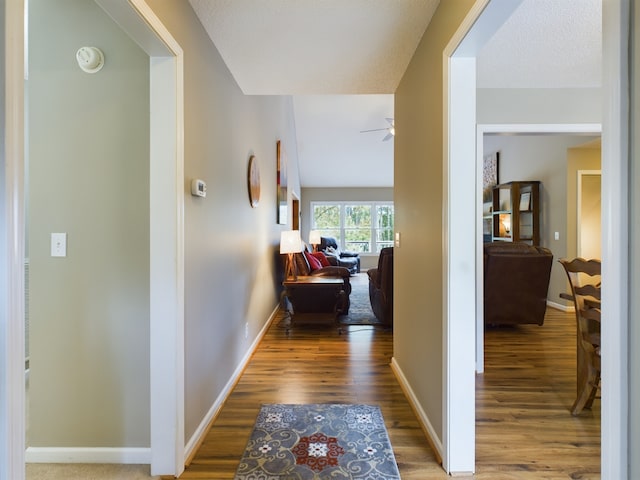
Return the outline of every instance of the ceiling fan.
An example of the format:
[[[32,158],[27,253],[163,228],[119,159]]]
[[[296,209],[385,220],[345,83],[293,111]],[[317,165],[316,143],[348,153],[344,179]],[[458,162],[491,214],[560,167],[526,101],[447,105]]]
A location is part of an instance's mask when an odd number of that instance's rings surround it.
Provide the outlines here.
[[[360,133],[363,133],[379,131],[386,131],[388,132],[386,136],[381,140],[383,141],[387,141],[394,137],[395,133],[394,120],[393,118],[385,118],[387,122],[388,122],[390,126],[385,128],[375,129],[360,131]]]

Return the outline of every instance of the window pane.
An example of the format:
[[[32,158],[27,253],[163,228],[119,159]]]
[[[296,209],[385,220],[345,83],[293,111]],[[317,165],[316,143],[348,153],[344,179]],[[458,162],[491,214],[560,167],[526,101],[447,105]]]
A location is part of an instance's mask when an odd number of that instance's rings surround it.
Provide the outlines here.
[[[393,242],[393,230],[391,229],[384,229],[382,230],[377,230],[376,239],[377,242]]]
[[[370,228],[371,224],[371,205],[345,205],[345,228]]]
[[[340,225],[340,207],[337,205],[313,205],[313,221],[314,229],[324,229],[326,228],[339,229]]]
[[[394,213],[393,205],[378,205],[377,208],[377,228],[389,228],[393,229],[393,225]]]
[[[378,205],[376,208],[376,252],[380,252],[382,248],[393,246],[394,222],[394,209],[393,205]]]
[[[357,252],[370,252],[372,243],[371,234],[371,218],[372,208],[370,204],[368,205],[345,205],[345,217],[344,221],[345,233],[345,242],[344,249]]]
[[[382,248],[388,247],[392,247],[394,242],[393,241],[393,230],[387,229],[382,230],[378,230],[376,237],[377,241],[376,242],[376,250],[379,254]]]
[[[345,229],[345,249],[350,251],[359,252],[371,252],[371,232],[369,228],[366,229]]]
[[[326,205],[314,204],[312,212],[312,229],[319,231],[321,236],[328,237],[335,237],[339,245],[341,239],[340,230],[340,206],[333,204]]]

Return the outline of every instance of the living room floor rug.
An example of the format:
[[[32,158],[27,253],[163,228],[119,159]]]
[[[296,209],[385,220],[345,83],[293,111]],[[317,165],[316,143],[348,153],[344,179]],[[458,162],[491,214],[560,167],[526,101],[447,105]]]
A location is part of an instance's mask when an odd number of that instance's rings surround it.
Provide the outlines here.
[[[345,325],[384,325],[375,316],[372,310],[369,297],[369,283],[367,273],[359,273],[352,276],[350,280],[352,288],[350,296],[350,306],[348,315],[338,317],[339,323]]]
[[[401,479],[379,406],[335,404],[267,404],[262,406],[235,476],[235,480],[337,480],[347,479],[390,480]]]

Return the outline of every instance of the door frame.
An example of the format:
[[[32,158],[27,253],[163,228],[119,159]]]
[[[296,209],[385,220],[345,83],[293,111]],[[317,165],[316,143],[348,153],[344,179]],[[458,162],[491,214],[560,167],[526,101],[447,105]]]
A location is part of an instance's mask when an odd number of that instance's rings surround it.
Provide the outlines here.
[[[583,255],[581,251],[582,239],[582,231],[581,227],[582,223],[582,207],[583,185],[583,177],[588,176],[598,176],[602,179],[602,172],[599,168],[598,170],[577,170],[576,195],[576,252],[577,256],[582,257]]]
[[[184,57],[182,48],[144,0],[95,0],[150,57],[150,304],[150,463],[152,475],[180,475],[184,470],[185,461],[184,350],[184,79],[183,75]]]
[[[564,134],[568,135],[583,134],[602,135],[602,125],[594,123],[586,123],[582,124],[477,124],[476,147],[476,171],[477,175],[476,184],[477,191],[482,192],[482,167],[484,147],[484,134],[507,134],[512,135],[525,134]],[[476,373],[484,373],[484,315],[482,299],[484,295],[483,288],[483,242],[481,234],[477,239],[476,252]],[[478,211],[476,218],[478,232],[482,232],[482,202],[481,193],[480,198],[476,199]]]
[[[144,0],[95,0],[150,57],[150,362],[150,413],[151,435],[149,461],[152,475],[178,475],[184,470],[185,454],[184,425],[184,216],[184,89],[182,49]],[[12,0],[5,3],[5,67],[6,85],[5,132],[6,136],[4,173],[6,186],[2,200],[7,220],[1,230],[7,246],[2,250],[2,262],[7,264],[6,282],[11,286],[0,321],[0,357],[7,359],[0,374],[2,393],[0,400],[0,415],[6,428],[1,431],[0,444],[2,455],[7,452],[0,465],[0,479],[25,480],[24,301],[24,273],[23,268],[25,238],[24,197],[24,53],[25,0]]]
[[[602,330],[602,376],[608,380],[602,385],[601,470],[603,479],[627,479],[628,439],[628,347],[627,342],[629,313],[627,288],[629,252],[628,210],[628,117],[629,105],[628,64],[629,0],[610,0],[603,3],[603,126],[602,141],[603,199],[602,280],[607,286],[602,293],[603,315],[609,328]],[[463,66],[476,57],[479,36],[493,34],[505,19],[491,18],[510,6],[507,0],[477,0],[444,52],[444,106],[445,218],[445,300],[445,378],[444,401],[445,469],[449,472],[474,470],[473,455],[464,450],[475,450],[475,424],[465,427],[458,419],[476,419],[471,411],[476,405],[447,403],[453,393],[474,396],[473,383],[468,380],[468,370],[474,368],[467,360],[460,362],[450,361],[452,352],[459,352],[460,345],[469,346],[469,337],[475,337],[475,328],[459,328],[466,322],[447,295],[455,284],[457,298],[475,298],[477,281],[470,287],[463,270],[470,265],[468,251],[458,248],[450,248],[455,240],[470,234],[476,240],[481,231],[479,195],[475,195],[475,201],[468,201],[468,180],[465,174],[463,182],[447,182],[454,170],[457,175],[464,169],[476,172],[476,155],[464,157],[469,148],[461,147],[459,142],[476,146],[476,132],[469,133],[469,118],[475,118],[476,102],[453,102],[457,98],[471,98],[475,93],[475,82],[462,78],[470,71]],[[456,220],[472,217],[472,228]],[[455,435],[456,442],[445,440]],[[455,283],[457,277],[464,281]]]
[[[4,183],[0,190],[0,206],[3,210],[3,220],[0,224],[1,248],[0,270],[2,277],[0,284],[1,307],[0,322],[0,404],[0,480],[23,480],[25,475],[25,375],[24,268],[25,246],[24,227],[25,223],[24,186],[24,54],[24,0],[3,1],[0,8],[4,8],[4,77],[3,103],[4,149],[0,177]]]

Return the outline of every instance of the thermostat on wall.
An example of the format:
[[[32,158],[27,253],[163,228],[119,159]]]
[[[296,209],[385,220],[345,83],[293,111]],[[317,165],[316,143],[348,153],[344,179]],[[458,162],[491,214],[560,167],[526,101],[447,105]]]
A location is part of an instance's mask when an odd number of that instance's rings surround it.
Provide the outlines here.
[[[191,183],[191,193],[195,196],[206,197],[206,184],[203,180],[197,179],[193,179]]]

